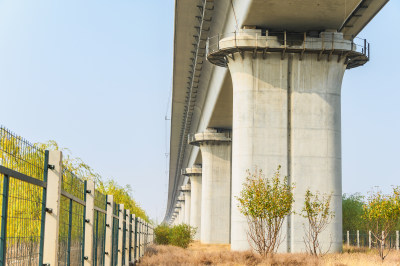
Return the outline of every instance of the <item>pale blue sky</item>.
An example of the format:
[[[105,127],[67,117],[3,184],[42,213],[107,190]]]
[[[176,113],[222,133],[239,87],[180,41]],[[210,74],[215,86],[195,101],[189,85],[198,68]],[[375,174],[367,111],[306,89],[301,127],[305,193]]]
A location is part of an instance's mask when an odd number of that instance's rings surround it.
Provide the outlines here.
[[[0,0],[0,123],[33,142],[43,142],[50,139],[56,140],[61,146],[70,148],[75,156],[80,157],[105,177],[114,177],[121,185],[130,184],[133,188],[135,197],[153,219],[163,220],[166,205],[168,180],[165,173],[166,131],[165,116],[170,89],[172,69],[174,0],[147,1],[131,0],[70,0],[66,1],[34,0]],[[400,40],[397,28],[400,23],[400,2],[392,0],[359,36],[371,41],[371,62],[364,66],[346,72],[342,90],[342,111],[343,191],[348,193],[359,192],[366,193],[372,186],[379,185],[386,191],[392,185],[400,185],[400,174],[398,169],[400,144],[400,86],[398,82],[400,57],[397,51]]]

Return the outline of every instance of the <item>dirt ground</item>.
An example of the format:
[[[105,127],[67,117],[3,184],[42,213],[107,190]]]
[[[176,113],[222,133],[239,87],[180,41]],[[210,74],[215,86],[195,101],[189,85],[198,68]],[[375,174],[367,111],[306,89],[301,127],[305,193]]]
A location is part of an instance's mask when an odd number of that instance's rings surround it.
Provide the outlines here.
[[[400,265],[400,252],[392,250],[383,263],[381,261],[376,250],[344,248],[343,253],[337,254],[328,254],[322,257],[316,258],[309,255],[300,253],[296,254],[277,254],[273,257],[265,258],[251,252],[238,252],[230,251],[230,245],[218,245],[202,244],[195,242],[190,245],[188,249],[184,249],[173,246],[150,246],[139,264],[141,266],[148,265],[243,265],[316,265],[339,266],[348,265],[354,266],[381,265]]]

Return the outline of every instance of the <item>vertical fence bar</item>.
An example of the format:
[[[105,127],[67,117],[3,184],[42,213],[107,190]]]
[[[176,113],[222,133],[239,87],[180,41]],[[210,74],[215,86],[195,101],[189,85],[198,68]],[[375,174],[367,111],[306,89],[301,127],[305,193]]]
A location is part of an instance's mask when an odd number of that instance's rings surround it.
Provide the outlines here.
[[[82,235],[82,248],[81,252],[82,256],[81,261],[81,265],[84,265],[85,261],[85,250],[86,228],[86,208],[87,192],[86,194],[87,188],[87,180],[84,180],[84,200],[85,204],[83,207],[83,217],[82,226],[83,230]],[[91,241],[90,239],[89,241]],[[88,256],[87,258],[89,258]]]
[[[112,239],[113,219],[113,204],[114,200],[112,195],[107,195],[107,206],[106,213],[107,211],[106,218],[106,226],[105,247],[105,261],[104,265],[107,266],[112,266],[112,245],[113,241]]]
[[[136,217],[134,217],[134,260],[136,263],[137,259],[137,249],[138,239],[137,235],[138,229],[138,218]]]
[[[43,265],[43,259],[44,239],[45,222],[46,210],[46,188],[42,188],[42,200],[41,221],[40,237],[39,256],[39,265]],[[48,168],[49,152],[47,149],[45,152],[45,156],[43,170],[44,168],[43,175],[43,183],[44,181],[47,185],[48,172]]]
[[[139,243],[138,248],[139,246],[138,251],[138,257],[139,259],[141,258],[141,254],[142,238],[142,225],[141,218],[139,218],[138,221],[138,235]]]
[[[132,241],[134,229],[133,214],[130,214],[129,219],[130,223],[129,232],[129,262],[133,262],[132,255]]]
[[[102,255],[103,261],[102,259],[103,266],[107,265],[105,263],[106,244],[106,238],[107,222],[107,215],[108,215],[107,211],[109,208],[107,202],[107,195],[106,198],[106,202],[105,209],[106,213],[104,219],[104,229],[103,246]]]
[[[399,250],[399,231],[396,231],[396,250]]]
[[[382,231],[381,238],[382,239],[381,243],[381,247],[383,250],[385,246],[384,235],[384,231]]]
[[[119,204],[119,216],[118,235],[118,266],[122,266],[123,264],[123,236],[124,232],[123,228],[124,214],[124,206],[123,204]]]
[[[46,194],[46,211],[45,215],[43,259],[43,264],[54,265],[58,265],[59,230],[60,209],[61,191],[62,167],[62,151],[50,151],[48,158],[48,166],[44,167],[50,167],[48,172]]]
[[[93,266],[97,266],[97,259],[98,253],[97,255],[98,247],[98,227],[99,229],[98,222],[98,218],[99,214],[96,210],[94,213],[95,218],[94,222],[94,226],[93,243]]]
[[[350,246],[349,233],[349,231],[347,231],[347,245]]]
[[[2,210],[1,225],[1,229],[0,250],[0,264],[1,266],[6,265],[6,246],[7,226],[7,222],[8,202],[9,182],[9,176],[7,175],[3,175],[3,189],[2,194],[3,192],[2,203]]]
[[[70,204],[69,205],[69,215],[68,232],[68,236],[67,253],[67,266],[71,265],[70,264],[70,259],[71,247],[71,243],[72,225],[72,214],[73,200],[71,199],[69,199]]]
[[[128,210],[126,210],[125,219],[125,248],[124,252],[125,256],[124,255],[125,260],[125,262],[124,260],[125,265],[129,265],[130,260],[129,256],[130,250],[129,248],[130,244],[129,238],[130,240],[130,211]]]
[[[94,224],[95,220],[94,213],[95,185],[93,181],[89,180],[90,181],[85,181],[85,202],[86,204],[85,209],[84,234],[85,238],[83,250],[84,254],[83,258],[88,258],[84,260],[83,265],[88,266],[94,265],[94,262],[97,261],[93,250],[97,250],[97,246],[94,248],[94,235],[96,235],[96,244],[97,242],[97,231],[94,231]],[[93,233],[96,232],[96,234]],[[97,217],[98,219],[98,214]],[[98,229],[98,224],[97,227]]]
[[[371,230],[369,230],[369,249],[371,249],[372,245],[372,239],[371,234]]]
[[[357,230],[357,246],[359,249],[360,245],[359,232],[359,230]]]

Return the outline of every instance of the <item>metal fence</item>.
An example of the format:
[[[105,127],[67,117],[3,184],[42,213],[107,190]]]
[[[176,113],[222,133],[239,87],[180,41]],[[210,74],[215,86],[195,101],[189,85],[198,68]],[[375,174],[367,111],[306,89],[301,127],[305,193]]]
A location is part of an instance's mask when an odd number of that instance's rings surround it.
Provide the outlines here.
[[[358,230],[356,231],[347,231],[347,232],[343,234],[343,242],[345,245],[357,247],[362,248],[373,248],[380,244],[375,241],[370,231],[362,231]],[[396,232],[391,233],[386,239],[384,244],[386,249],[387,248],[399,250],[400,248],[400,236],[399,231],[394,231]]]
[[[148,223],[125,210],[123,204],[116,204],[112,195],[104,195],[96,189],[93,181],[85,181],[80,178],[72,171],[62,164],[62,154],[58,151],[49,151],[41,149],[3,127],[0,127],[0,211],[1,215],[0,228],[0,266],[9,265],[126,265],[130,262],[138,260],[142,257],[147,246],[153,242],[153,228]]]

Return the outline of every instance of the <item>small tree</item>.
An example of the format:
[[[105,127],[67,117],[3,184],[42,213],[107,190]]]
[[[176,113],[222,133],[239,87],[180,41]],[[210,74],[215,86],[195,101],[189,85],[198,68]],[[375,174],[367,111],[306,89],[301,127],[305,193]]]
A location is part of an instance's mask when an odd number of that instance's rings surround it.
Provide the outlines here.
[[[265,177],[262,171],[255,169],[254,174],[247,170],[247,177],[239,197],[237,197],[239,203],[238,207],[241,213],[246,216],[249,228],[247,233],[249,242],[252,248],[262,255],[267,255],[270,253],[275,253],[282,242],[281,237],[281,229],[285,218],[292,213],[292,208],[294,200],[293,193],[293,186],[288,183],[287,177],[280,178],[280,165],[274,176],[269,179]]]
[[[306,192],[304,203],[304,206],[302,210],[302,216],[308,220],[308,226],[304,225],[305,236],[303,238],[307,251],[308,252],[313,255],[316,256],[323,254],[322,246],[319,240],[319,235],[325,230],[332,220],[335,214],[330,210],[330,205],[332,194],[328,195],[324,194],[320,195],[319,191],[314,194],[308,189]],[[325,252],[326,253],[330,250],[330,245]]]
[[[154,230],[155,239],[154,240],[155,243],[161,245],[168,245],[169,243],[170,227],[166,224],[159,224]]]
[[[390,234],[394,231],[394,229],[399,222],[400,216],[400,187],[393,187],[393,194],[387,195],[383,194],[380,190],[374,192],[370,192],[365,205],[364,206],[364,212],[363,219],[365,220],[368,227],[371,231],[373,242],[377,248],[380,256],[383,261],[389,253],[391,249],[390,245],[385,253],[385,246],[386,240]]]
[[[343,194],[342,198],[343,230],[344,235],[348,231],[364,230],[362,231],[368,230],[365,225],[365,222],[362,217],[363,214],[364,196],[358,193],[353,194]]]
[[[193,239],[196,232],[196,229],[186,224],[180,224],[173,226],[170,230],[170,232],[168,238],[169,240],[169,244],[180,247],[185,248],[187,248],[192,241],[193,243]]]

